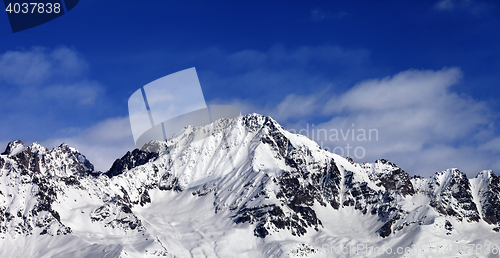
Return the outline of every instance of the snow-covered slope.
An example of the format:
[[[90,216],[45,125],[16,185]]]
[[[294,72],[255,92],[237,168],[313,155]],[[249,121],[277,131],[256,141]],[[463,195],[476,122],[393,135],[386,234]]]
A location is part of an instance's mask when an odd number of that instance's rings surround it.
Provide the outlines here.
[[[124,155],[106,172],[97,172],[83,154],[64,144],[49,151],[35,142],[28,146],[19,141],[11,142],[0,158],[0,257],[230,257],[331,257],[335,256],[372,257],[430,256],[441,257],[446,254],[468,257],[473,254],[482,257],[496,257],[500,242],[500,179],[492,171],[482,171],[475,179],[467,179],[465,174],[455,169],[439,172],[430,178],[411,177],[403,170],[387,160],[359,164],[323,150],[314,142],[303,136],[289,133],[271,118],[255,114],[233,119],[223,119],[204,127],[187,127],[166,142],[153,141]]]

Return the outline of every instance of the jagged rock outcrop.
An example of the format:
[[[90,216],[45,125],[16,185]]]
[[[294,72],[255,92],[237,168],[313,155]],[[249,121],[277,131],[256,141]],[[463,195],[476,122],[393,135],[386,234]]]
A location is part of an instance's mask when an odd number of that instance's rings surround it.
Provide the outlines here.
[[[460,221],[464,219],[469,222],[476,222],[480,220],[478,209],[473,199],[471,185],[465,174],[457,169],[451,169],[444,171],[435,173],[428,183],[428,187],[425,191],[431,198],[430,205],[443,215],[452,216],[456,218]]]
[[[480,198],[481,211],[483,220],[490,224],[500,226],[500,177],[496,175],[491,171],[482,171],[476,178],[482,186],[479,190],[478,194]],[[498,226],[497,229],[500,229]]]
[[[139,149],[135,149],[131,152],[127,152],[122,158],[118,159],[114,162],[112,166],[105,174],[109,177],[117,176],[127,170],[133,169],[138,166],[146,164],[149,161],[158,157],[158,153],[154,152],[147,152]]]

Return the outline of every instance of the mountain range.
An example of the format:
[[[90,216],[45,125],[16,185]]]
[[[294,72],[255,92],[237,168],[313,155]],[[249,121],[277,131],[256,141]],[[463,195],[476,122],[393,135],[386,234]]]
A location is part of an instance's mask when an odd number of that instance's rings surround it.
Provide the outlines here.
[[[271,118],[256,113],[232,119],[221,119],[210,125],[196,127],[188,126],[166,141],[152,141],[116,160],[108,171],[96,171],[90,161],[76,149],[64,144],[50,150],[37,143],[27,145],[18,140],[10,142],[0,157],[0,257],[448,257],[499,257],[500,246],[500,177],[491,171],[481,171],[472,179],[454,167],[427,177],[412,176],[390,161],[383,159],[370,163],[358,163],[322,149],[318,144],[304,136],[290,133]]]

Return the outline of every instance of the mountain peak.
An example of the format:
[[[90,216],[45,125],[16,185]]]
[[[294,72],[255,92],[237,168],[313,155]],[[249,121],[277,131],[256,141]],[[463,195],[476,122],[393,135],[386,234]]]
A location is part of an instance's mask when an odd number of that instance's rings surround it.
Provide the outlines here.
[[[474,178],[489,179],[493,177],[496,176],[494,172],[491,170],[484,170],[480,172],[476,175],[476,177]]]
[[[8,143],[8,144],[5,150],[1,155],[5,155],[12,156],[17,154],[18,153],[23,151],[27,146],[20,140],[15,140]]]

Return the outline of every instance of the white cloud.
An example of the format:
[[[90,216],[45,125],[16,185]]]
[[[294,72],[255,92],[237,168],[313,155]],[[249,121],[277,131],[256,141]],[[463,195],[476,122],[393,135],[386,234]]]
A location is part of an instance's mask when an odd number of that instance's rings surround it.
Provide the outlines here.
[[[325,109],[328,112],[338,112],[347,107],[353,111],[374,110],[385,110],[406,107],[422,106],[424,104],[429,102],[429,98],[436,96],[444,96],[448,87],[456,83],[461,77],[461,73],[459,69],[453,68],[451,69],[444,69],[438,72],[430,71],[421,71],[411,70],[399,73],[393,77],[387,77],[381,80],[377,79],[364,81],[356,85],[346,93],[329,101]]]
[[[246,50],[240,51],[229,55],[226,60],[233,65],[235,65],[239,67],[248,66],[246,65],[255,66],[259,65],[267,61],[269,56],[265,53],[259,51],[248,49]]]
[[[8,51],[0,55],[0,82],[2,93],[0,97],[0,120],[4,122],[0,124],[0,140],[9,141],[16,139],[40,141],[51,137],[59,131],[61,127],[80,126],[89,120],[90,124],[95,121],[91,118],[96,111],[101,112],[95,116],[101,118],[105,116],[107,105],[104,87],[97,82],[86,78],[88,66],[83,57],[77,51],[63,46],[52,49],[40,47],[34,47],[26,50]]]
[[[80,75],[85,72],[87,68],[87,64],[80,56],[77,52],[66,47],[60,47],[48,52],[47,48],[38,47],[34,47],[29,50],[17,51],[8,51],[0,56],[0,80],[19,86],[36,86],[41,85],[50,80],[58,77],[65,78]]]
[[[277,106],[275,110],[271,116],[276,119],[281,120],[286,120],[290,118],[305,117],[309,115],[315,111],[319,109],[317,100],[317,96],[300,96],[293,94],[289,94],[291,95],[286,96],[284,100]]]
[[[78,82],[66,85],[59,85],[49,86],[42,90],[42,95],[44,98],[49,99],[60,102],[75,102],[81,105],[88,105],[93,104],[98,96],[103,94],[104,90],[102,86],[98,83],[94,81],[83,80]]]
[[[384,126],[384,122],[397,123],[398,129],[426,131],[428,135],[419,134],[419,137],[425,137],[426,141],[446,142],[455,140],[459,137],[463,137],[474,131],[478,126],[488,125],[491,117],[487,116],[489,111],[484,103],[472,99],[465,96],[461,96],[449,90],[451,86],[457,82],[461,76],[460,70],[455,68],[436,71],[423,71],[411,70],[399,73],[393,77],[388,77],[381,80],[374,80],[362,82],[344,94],[329,101],[324,109],[326,113],[336,115],[344,112],[359,117],[363,117],[363,120],[373,120],[372,125]]]
[[[394,162],[411,174],[427,175],[451,167],[457,167],[472,176],[484,169],[500,170],[499,161],[499,138],[493,138],[493,111],[484,103],[452,91],[452,87],[463,76],[459,68],[446,68],[438,71],[408,70],[387,78],[363,81],[344,93],[326,97],[324,92],[305,96],[289,95],[279,104],[264,112],[273,116],[286,127],[297,131],[308,128],[302,132],[324,147],[335,148],[337,153],[346,156],[349,148],[349,155],[359,162],[372,162],[376,159],[387,158]],[[307,117],[315,115],[322,112],[327,122],[306,125]],[[372,130],[372,139],[368,140],[368,130]],[[349,134],[346,140],[342,140],[342,133]],[[356,147],[361,147],[356,156],[354,152]],[[362,136],[364,130],[366,138]]]
[[[63,46],[64,47],[59,47],[54,49],[50,54],[50,59],[52,60],[53,64],[54,73],[66,77],[76,77],[87,71],[88,67],[87,63],[80,54],[76,51]]]
[[[0,78],[8,82],[11,82],[18,85],[39,84],[45,81],[49,76],[51,68],[51,64],[50,62],[40,48],[34,48],[29,52],[9,51],[0,56]]]
[[[480,150],[491,151],[495,152],[500,153],[500,137],[496,137],[494,138],[489,140],[479,146],[479,148]]]
[[[134,141],[132,136],[129,119],[128,117],[118,117],[108,119],[86,129],[67,129],[73,132],[71,136],[62,138],[52,138],[42,142],[41,144],[49,148],[59,145],[64,142],[70,146],[75,148],[87,157],[94,166],[96,170],[103,171],[107,171],[115,160],[122,157],[126,152],[135,149]]]

